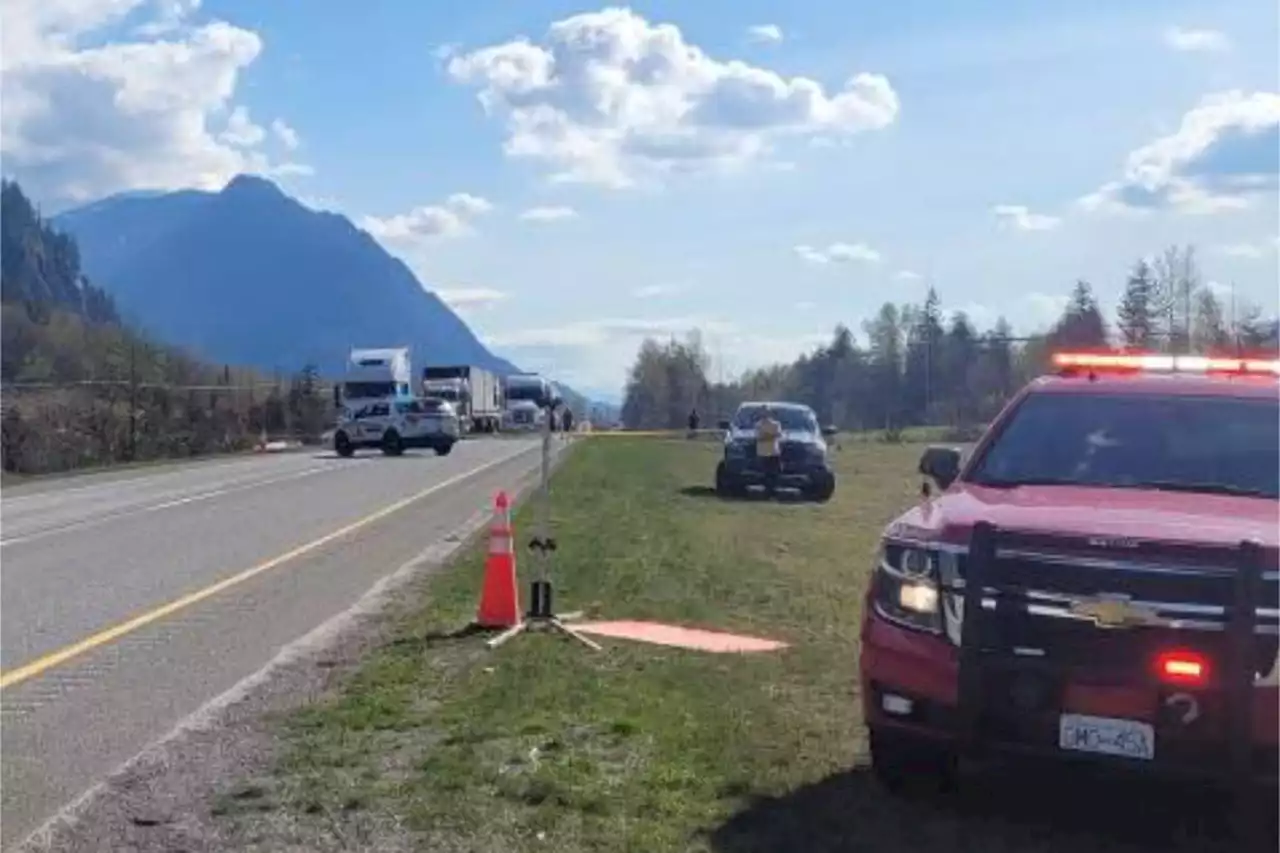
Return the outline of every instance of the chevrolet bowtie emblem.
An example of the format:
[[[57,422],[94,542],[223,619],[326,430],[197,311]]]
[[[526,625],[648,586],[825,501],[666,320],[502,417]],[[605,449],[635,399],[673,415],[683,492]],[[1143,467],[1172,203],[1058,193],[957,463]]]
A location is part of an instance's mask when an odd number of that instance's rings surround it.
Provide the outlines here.
[[[1161,624],[1162,621],[1157,613],[1151,609],[1137,606],[1125,600],[1113,598],[1098,598],[1073,603],[1068,610],[1074,615],[1089,619],[1099,628],[1122,628]]]

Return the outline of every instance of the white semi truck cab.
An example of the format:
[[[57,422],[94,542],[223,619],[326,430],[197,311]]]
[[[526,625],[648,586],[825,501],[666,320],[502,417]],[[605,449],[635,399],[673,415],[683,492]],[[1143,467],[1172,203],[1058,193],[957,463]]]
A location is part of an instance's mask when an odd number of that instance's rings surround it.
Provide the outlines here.
[[[387,348],[351,348],[342,381],[335,387],[335,404],[350,413],[371,402],[393,398],[404,398],[414,396],[410,352],[410,346]]]
[[[554,392],[553,386],[546,378],[536,374],[520,373],[507,376],[504,383],[503,429],[515,431],[542,429],[548,416],[546,402]]]
[[[481,367],[469,365],[427,365],[422,372],[422,391],[425,396],[446,400],[452,404],[462,419],[466,431],[481,433],[497,432],[501,428],[502,414],[502,384],[500,378],[494,373]]]

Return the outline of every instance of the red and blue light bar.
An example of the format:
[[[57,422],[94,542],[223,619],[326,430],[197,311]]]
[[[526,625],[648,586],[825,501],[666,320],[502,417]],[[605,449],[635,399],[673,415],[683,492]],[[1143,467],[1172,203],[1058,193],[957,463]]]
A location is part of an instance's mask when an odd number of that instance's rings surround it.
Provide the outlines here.
[[[1238,358],[1191,355],[1141,354],[1130,353],[1122,354],[1076,352],[1057,352],[1052,355],[1053,364],[1060,369],[1082,369],[1098,372],[1140,372],[1265,375],[1280,376],[1280,359]]]

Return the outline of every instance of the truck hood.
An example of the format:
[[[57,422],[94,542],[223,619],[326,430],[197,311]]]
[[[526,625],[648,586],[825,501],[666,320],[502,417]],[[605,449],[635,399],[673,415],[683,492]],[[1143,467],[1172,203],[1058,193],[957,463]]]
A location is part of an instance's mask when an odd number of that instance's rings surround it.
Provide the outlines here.
[[[1265,499],[1150,490],[1057,486],[1025,486],[1007,489],[959,483],[941,495],[923,501],[891,524],[890,534],[966,544],[974,524],[985,520],[1000,528],[1065,536],[1129,538],[1144,540],[1196,542],[1208,545],[1232,546],[1251,538],[1273,552],[1280,543],[1280,502]]]

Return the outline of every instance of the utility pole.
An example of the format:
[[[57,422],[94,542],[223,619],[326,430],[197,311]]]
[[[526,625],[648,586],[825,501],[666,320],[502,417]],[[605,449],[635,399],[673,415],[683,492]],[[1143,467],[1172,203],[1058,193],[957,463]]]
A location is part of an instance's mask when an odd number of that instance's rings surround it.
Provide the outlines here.
[[[926,352],[925,367],[925,394],[923,420],[926,425],[930,423],[931,393],[931,376],[933,360],[933,342],[934,334],[932,324],[926,321],[925,334],[925,348]]]
[[[137,341],[131,338],[130,343],[130,385],[128,455],[130,461],[136,461],[136,424],[138,401],[137,397],[138,391],[136,360]]]
[[[1231,332],[1234,342],[1235,353],[1237,358],[1242,357],[1242,350],[1238,324],[1236,314],[1236,286],[1233,279],[1230,286],[1230,324]]]
[[[1184,313],[1185,323],[1184,352],[1190,355],[1191,349],[1192,327],[1192,284],[1189,275],[1184,288]]]

